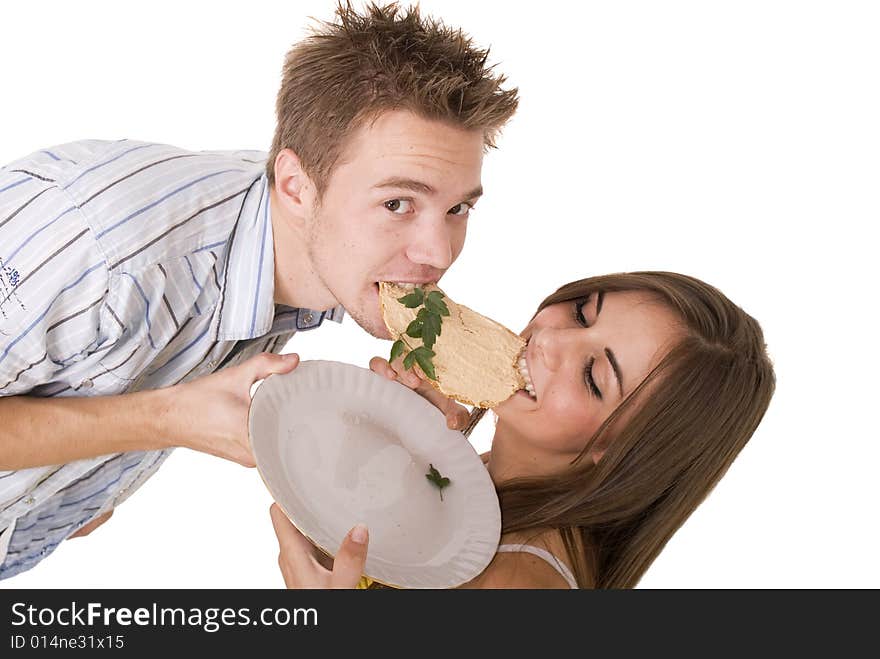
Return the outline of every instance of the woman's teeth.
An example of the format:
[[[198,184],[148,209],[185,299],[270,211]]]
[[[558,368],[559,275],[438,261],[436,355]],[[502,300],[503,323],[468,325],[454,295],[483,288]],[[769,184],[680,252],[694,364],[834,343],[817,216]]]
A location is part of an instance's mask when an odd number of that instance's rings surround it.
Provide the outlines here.
[[[518,364],[520,373],[525,381],[526,383],[525,390],[529,393],[532,398],[536,400],[536,394],[530,375],[525,357],[520,357]]]

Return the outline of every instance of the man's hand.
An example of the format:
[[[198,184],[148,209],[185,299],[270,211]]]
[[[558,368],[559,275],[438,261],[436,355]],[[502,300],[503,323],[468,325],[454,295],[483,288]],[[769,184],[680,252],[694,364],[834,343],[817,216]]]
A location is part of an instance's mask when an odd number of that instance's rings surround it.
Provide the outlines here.
[[[414,390],[427,400],[436,406],[446,417],[447,425],[450,429],[463,429],[467,426],[469,419],[469,413],[467,408],[439,392],[428,382],[427,377],[415,364],[412,370],[405,369],[403,365],[403,356],[390,363],[382,357],[371,358],[369,365],[371,370],[390,379],[395,380]]]
[[[170,443],[231,460],[248,467],[255,467],[255,461],[250,447],[248,427],[248,416],[251,399],[250,392],[253,384],[271,375],[288,373],[295,369],[299,362],[299,357],[295,354],[278,355],[271,353],[261,353],[238,365],[189,382],[167,388],[166,412],[171,433]]]
[[[272,503],[270,514],[279,544],[279,564],[286,586],[292,589],[351,589],[356,588],[364,571],[368,546],[368,532],[365,526],[359,525],[353,528],[343,540],[330,570],[322,564],[321,553],[297,530],[277,504]]]
[[[68,539],[86,536],[103,524],[112,516],[114,511],[111,510],[94,519],[69,536]]]

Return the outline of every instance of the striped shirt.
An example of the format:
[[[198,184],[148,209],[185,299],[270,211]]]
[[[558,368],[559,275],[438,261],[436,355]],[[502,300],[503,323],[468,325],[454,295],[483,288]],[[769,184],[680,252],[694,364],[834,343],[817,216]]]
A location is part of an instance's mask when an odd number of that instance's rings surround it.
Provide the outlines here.
[[[192,152],[166,145],[123,140],[115,142],[91,140],[66,144],[39,151],[0,169],[0,396],[102,396],[170,386],[231,366],[262,351],[280,352],[294,332],[317,327],[326,319],[342,322],[342,307],[323,312],[274,304],[274,256],[267,180],[264,174],[265,152]],[[108,455],[59,465],[0,472],[0,580],[32,567],[79,527],[118,505],[156,471],[170,450],[158,450]]]

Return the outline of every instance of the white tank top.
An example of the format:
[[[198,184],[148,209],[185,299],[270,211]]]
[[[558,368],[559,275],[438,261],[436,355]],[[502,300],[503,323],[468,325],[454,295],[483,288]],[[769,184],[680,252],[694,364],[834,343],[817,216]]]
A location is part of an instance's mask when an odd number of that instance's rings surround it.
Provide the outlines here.
[[[553,554],[545,549],[526,544],[503,544],[498,547],[497,552],[515,553],[522,552],[530,553],[543,559],[558,571],[573,590],[578,588],[576,580],[571,571],[565,563],[561,561]]]

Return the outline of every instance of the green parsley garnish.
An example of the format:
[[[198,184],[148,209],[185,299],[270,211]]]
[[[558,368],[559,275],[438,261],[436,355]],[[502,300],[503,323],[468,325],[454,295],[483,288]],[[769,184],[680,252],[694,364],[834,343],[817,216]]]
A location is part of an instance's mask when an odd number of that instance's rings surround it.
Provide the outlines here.
[[[426,295],[422,288],[416,287],[413,291],[397,300],[408,308],[422,307],[417,313],[416,317],[408,326],[405,332],[406,336],[422,340],[423,345],[413,349],[402,335],[393,343],[389,361],[393,361],[402,355],[409,349],[404,359],[404,369],[411,369],[413,363],[417,363],[427,377],[433,380],[437,380],[432,360],[435,355],[432,349],[437,337],[441,335],[442,327],[442,317],[451,315],[443,299],[445,295],[439,291],[432,291]]]
[[[429,464],[430,472],[425,477],[436,486],[440,491],[440,499],[443,501],[442,489],[450,484],[450,479],[441,475],[438,470],[434,468],[432,464]]]

